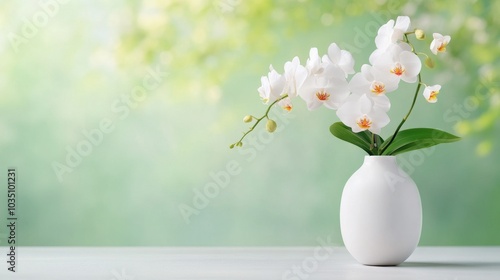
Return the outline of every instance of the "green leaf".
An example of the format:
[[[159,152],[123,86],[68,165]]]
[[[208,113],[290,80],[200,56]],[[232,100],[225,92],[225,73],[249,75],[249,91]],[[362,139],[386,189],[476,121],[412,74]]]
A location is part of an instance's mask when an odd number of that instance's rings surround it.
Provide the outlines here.
[[[374,148],[373,152],[370,148],[371,144],[371,133],[367,131],[356,133],[352,132],[351,128],[345,125],[341,122],[337,122],[330,126],[330,132],[336,137],[340,139],[355,145],[359,147],[365,151],[370,155],[374,155],[378,154],[378,149]],[[379,136],[377,134],[375,139],[377,143],[383,143],[383,139]]]
[[[389,146],[390,139],[394,138],[392,136],[385,141],[381,147],[382,155],[395,155],[419,149],[430,147],[438,144],[445,143],[449,143],[457,141],[461,139],[461,138],[446,132],[440,130],[428,128],[414,128],[416,129],[411,129],[400,131]]]

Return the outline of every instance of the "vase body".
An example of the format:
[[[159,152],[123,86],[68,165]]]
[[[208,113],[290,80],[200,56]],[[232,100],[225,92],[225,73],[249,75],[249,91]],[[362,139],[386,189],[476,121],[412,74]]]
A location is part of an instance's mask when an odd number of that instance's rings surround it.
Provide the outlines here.
[[[340,210],[340,220],[342,237],[346,248],[358,262],[367,265],[397,265],[403,262],[410,256],[417,246],[420,238],[422,222],[422,209],[420,197],[416,184],[398,165],[394,156],[366,156],[362,165],[347,181],[342,194]]]

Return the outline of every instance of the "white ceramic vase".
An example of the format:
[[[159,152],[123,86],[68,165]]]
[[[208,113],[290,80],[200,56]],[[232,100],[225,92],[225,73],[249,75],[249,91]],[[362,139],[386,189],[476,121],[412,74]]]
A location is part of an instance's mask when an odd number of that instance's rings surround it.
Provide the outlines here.
[[[417,246],[420,238],[422,222],[422,210],[420,196],[416,184],[398,165],[394,156],[366,156],[363,164],[350,178],[345,185],[341,199],[340,214],[341,233],[345,246],[350,253],[359,263],[367,265],[397,265],[403,262],[410,256]]]

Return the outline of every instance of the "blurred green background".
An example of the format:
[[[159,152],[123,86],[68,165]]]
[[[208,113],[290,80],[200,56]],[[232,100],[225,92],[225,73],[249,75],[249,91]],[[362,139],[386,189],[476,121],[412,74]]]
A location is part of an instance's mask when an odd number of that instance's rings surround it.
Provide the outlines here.
[[[409,15],[413,26],[424,29],[429,39],[433,31],[453,36],[447,54],[436,57],[436,68],[422,70],[425,83],[443,85],[438,104],[427,104],[420,95],[413,114],[405,127],[434,127],[465,136],[461,142],[398,156],[400,163],[413,177],[420,189],[424,211],[423,230],[420,245],[500,245],[500,137],[498,117],[500,113],[500,19],[495,13],[500,10],[500,1],[351,1],[265,1],[216,0],[212,1],[159,0],[139,1],[52,1],[3,1],[0,5],[0,159],[0,219],[6,221],[7,167],[16,167],[18,171],[18,240],[21,245],[67,245],[270,246],[315,245],[318,237],[331,236],[336,244],[342,245],[339,227],[339,203],[344,183],[362,163],[364,155],[360,149],[331,137],[328,126],[338,120],[334,112],[325,108],[308,113],[304,102],[296,101],[294,111],[287,115],[275,111],[280,132],[269,136],[261,126],[253,135],[254,139],[239,150],[227,149],[248,126],[241,121],[245,114],[260,115],[265,109],[257,94],[261,76],[266,74],[271,63],[281,72],[284,63],[297,54],[304,63],[312,46],[324,53],[332,41],[353,52],[358,72],[374,48],[373,40],[378,26],[399,15]],[[410,104],[413,86],[405,86],[392,95],[391,123],[381,134],[390,135]],[[204,200],[196,194],[205,188],[211,190],[211,198]],[[6,226],[0,228],[0,245],[6,245]],[[428,54],[430,39],[416,44]],[[202,206],[195,209],[193,199]],[[217,182],[225,188],[213,188]]]

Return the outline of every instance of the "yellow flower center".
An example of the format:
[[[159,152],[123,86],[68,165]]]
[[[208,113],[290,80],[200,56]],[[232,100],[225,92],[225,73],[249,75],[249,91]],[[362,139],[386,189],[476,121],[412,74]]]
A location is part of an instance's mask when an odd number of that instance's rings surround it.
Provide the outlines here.
[[[329,99],[330,95],[330,94],[327,93],[323,90],[316,92],[316,97],[321,101],[325,101]]]
[[[284,106],[283,105],[283,109],[289,112],[291,111],[293,107],[289,104],[288,104]]]
[[[390,72],[398,76],[400,76],[405,72],[405,68],[399,63],[396,63],[392,69],[391,68]]]
[[[371,91],[376,94],[381,94],[385,93],[385,85],[381,82],[373,82],[371,86]]]
[[[431,91],[430,95],[428,99],[430,101],[435,101],[437,100],[437,96],[439,93],[439,91]]]
[[[369,129],[371,127],[372,123],[372,121],[365,115],[356,122],[358,126],[362,129]]]
[[[447,44],[443,42],[443,44],[442,42],[438,48],[437,47],[438,52],[445,52],[446,50],[446,48]]]

